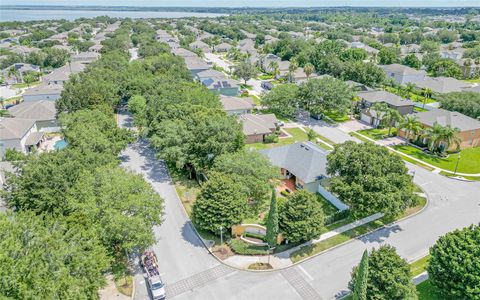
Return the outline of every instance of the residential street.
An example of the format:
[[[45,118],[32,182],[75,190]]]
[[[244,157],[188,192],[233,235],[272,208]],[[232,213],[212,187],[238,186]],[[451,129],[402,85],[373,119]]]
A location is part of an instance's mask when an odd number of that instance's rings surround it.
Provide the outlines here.
[[[131,145],[123,154],[123,165],[143,175],[165,199],[165,220],[161,227],[154,229],[159,242],[153,247],[159,259],[162,275],[167,285],[167,294],[169,298],[182,299],[317,299],[331,299],[346,293],[351,269],[359,261],[364,248],[376,247],[385,242],[397,247],[398,254],[410,261],[425,255],[438,237],[454,229],[480,222],[480,201],[478,197],[480,182],[465,182],[447,178],[410,164],[408,166],[415,174],[415,182],[424,188],[431,201],[422,213],[367,235],[304,262],[287,270],[263,273],[255,273],[235,270],[221,264],[205,250],[194,232],[172,185],[164,164],[154,158],[153,152],[145,142],[138,142]],[[143,278],[137,276],[136,281],[137,285],[135,299],[146,299],[148,295]],[[120,122],[129,127],[129,118],[121,115]]]

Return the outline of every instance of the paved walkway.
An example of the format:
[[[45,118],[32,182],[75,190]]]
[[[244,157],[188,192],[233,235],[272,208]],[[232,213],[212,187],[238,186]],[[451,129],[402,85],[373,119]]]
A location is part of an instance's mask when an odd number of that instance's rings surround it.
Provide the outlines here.
[[[323,234],[319,238],[302,244],[280,253],[274,254],[269,256],[267,255],[257,256],[235,255],[230,257],[223,261],[225,263],[233,267],[240,268],[247,268],[250,264],[257,263],[270,263],[274,269],[279,269],[294,265],[290,259],[290,255],[294,252],[300,249],[300,248],[318,243],[333,237],[347,231],[363,225],[381,218],[384,214],[378,213],[368,217],[358,220]]]

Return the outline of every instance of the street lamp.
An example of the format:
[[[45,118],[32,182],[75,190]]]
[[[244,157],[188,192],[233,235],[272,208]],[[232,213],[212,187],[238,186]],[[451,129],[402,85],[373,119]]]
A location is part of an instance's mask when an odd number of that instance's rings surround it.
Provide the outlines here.
[[[223,244],[223,228],[224,230],[223,226],[220,226],[219,229],[220,231],[221,245],[220,245],[222,248]]]
[[[454,172],[454,175],[456,175],[458,166],[461,156],[460,153],[462,152],[459,152],[458,155],[456,164]]]

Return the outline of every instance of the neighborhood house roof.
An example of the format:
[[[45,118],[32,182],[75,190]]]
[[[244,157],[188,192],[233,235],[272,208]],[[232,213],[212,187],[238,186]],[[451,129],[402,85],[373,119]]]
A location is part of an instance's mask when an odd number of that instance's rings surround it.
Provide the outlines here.
[[[211,69],[207,69],[209,70],[202,71],[197,74],[197,77],[200,78],[226,78],[227,76],[223,73],[219,71]]]
[[[239,117],[243,124],[243,133],[248,136],[248,135],[263,134],[270,134],[275,129],[278,122],[274,114],[265,114],[257,115],[249,114],[245,114]]]
[[[228,78],[209,78],[207,79],[202,81],[202,82],[207,88],[211,89],[230,88],[237,88],[239,87],[239,83],[235,80]]]
[[[319,147],[313,143],[306,141],[308,142],[299,142],[289,145],[262,150],[260,153],[266,156],[273,165],[287,170],[298,178],[307,183],[313,182],[317,180],[322,176],[326,176],[327,160],[328,152]]]
[[[458,91],[461,91],[466,88],[470,88],[471,85],[457,79],[449,77],[438,77],[434,78],[428,77],[423,81],[415,83],[420,88],[424,89],[428,88],[437,93],[446,93]]]
[[[186,57],[184,58],[187,69],[192,70],[199,70],[203,69],[206,70],[210,68],[210,67],[205,61],[198,57]]]
[[[383,102],[395,107],[406,106],[411,106],[415,103],[410,100],[405,99],[399,96],[386,91],[381,90],[379,91],[364,91],[358,92],[358,96],[362,99],[370,103]]]
[[[227,96],[221,96],[220,100],[223,106],[225,111],[248,110],[253,108],[253,100],[250,98],[231,97]]]
[[[23,94],[23,96],[48,95],[60,95],[62,90],[63,90],[63,86],[60,84],[41,84],[41,85],[27,89]]]
[[[0,140],[22,139],[25,135],[35,124],[35,120],[30,119],[14,118],[0,118]]]
[[[8,113],[16,118],[33,119],[37,121],[54,120],[56,119],[56,115],[57,111],[55,107],[55,102],[46,100],[40,100],[42,101],[23,102],[8,109]]]
[[[39,141],[43,138],[44,134],[43,132],[32,132],[27,138],[25,142],[26,147],[27,146],[30,146],[38,144]]]
[[[448,125],[454,128],[458,128],[462,131],[475,130],[480,129],[480,121],[477,120],[457,112],[448,111],[443,109],[434,109],[429,111],[417,113],[415,115],[420,122],[430,127],[437,123],[442,126],[446,126]]]
[[[186,49],[182,48],[175,48],[177,49],[173,49],[172,52],[174,55],[184,57],[184,58],[191,57],[197,57],[199,56],[195,53]]]
[[[380,65],[379,67],[383,69],[385,73],[389,73],[405,75],[418,75],[423,76],[421,75],[426,75],[426,72],[423,70],[417,70],[413,68],[399,64],[392,64],[388,65]]]

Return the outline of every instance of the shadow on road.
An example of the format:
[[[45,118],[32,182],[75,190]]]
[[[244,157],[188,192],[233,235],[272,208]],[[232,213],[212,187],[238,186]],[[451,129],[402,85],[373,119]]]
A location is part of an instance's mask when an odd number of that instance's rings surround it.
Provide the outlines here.
[[[186,222],[185,222],[181,229],[182,236],[184,240],[188,242],[192,245],[196,247],[204,247],[204,245],[194,230],[192,222],[190,220]]]
[[[369,234],[358,239],[366,243],[380,243],[386,240],[392,233],[396,233],[402,231],[402,229],[398,224],[394,224],[396,225],[389,226]]]

